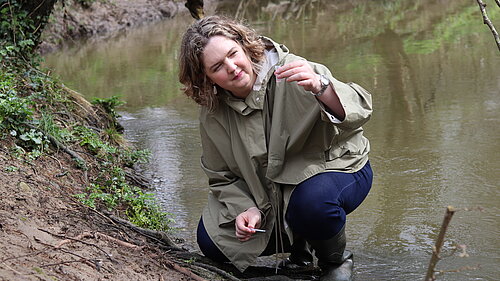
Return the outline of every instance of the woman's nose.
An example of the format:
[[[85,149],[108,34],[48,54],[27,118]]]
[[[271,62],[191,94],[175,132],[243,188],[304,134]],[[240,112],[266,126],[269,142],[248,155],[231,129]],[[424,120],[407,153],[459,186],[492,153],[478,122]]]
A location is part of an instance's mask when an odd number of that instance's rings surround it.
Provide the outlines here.
[[[229,73],[230,73],[234,72],[237,68],[237,66],[232,60],[228,60],[227,63],[227,69]]]

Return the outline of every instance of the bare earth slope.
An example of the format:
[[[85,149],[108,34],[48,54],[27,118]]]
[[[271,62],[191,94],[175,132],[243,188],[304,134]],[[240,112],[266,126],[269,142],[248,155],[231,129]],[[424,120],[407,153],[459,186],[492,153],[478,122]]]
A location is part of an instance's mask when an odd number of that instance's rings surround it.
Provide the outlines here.
[[[73,200],[71,194],[83,190],[85,183],[83,171],[73,168],[73,162],[68,156],[61,152],[42,157],[28,164],[11,157],[4,142],[0,148],[0,280],[176,280],[189,280],[186,275],[172,269],[173,263],[164,252],[147,245],[144,238],[89,209]]]

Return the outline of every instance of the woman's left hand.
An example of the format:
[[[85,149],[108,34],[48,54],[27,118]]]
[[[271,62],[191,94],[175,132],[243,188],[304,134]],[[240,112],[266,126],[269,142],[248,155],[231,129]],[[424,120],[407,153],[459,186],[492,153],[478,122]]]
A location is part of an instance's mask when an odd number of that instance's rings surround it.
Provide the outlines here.
[[[284,65],[276,69],[275,74],[277,79],[286,79],[287,82],[291,82],[296,81],[298,85],[302,86],[306,91],[310,91],[317,94],[321,89],[321,85],[318,74],[316,74],[312,68],[306,60],[299,60]]]

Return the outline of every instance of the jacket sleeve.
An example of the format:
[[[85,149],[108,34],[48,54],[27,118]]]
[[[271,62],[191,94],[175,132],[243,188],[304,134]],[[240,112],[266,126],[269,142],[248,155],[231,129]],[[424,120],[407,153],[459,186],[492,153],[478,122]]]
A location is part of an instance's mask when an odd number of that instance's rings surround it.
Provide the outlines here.
[[[224,158],[220,153],[219,149],[210,137],[202,123],[200,129],[202,148],[201,166],[208,178],[209,182],[209,209],[214,212],[218,212],[218,221],[219,225],[233,222],[238,215],[251,207],[256,206],[247,184],[244,180],[233,173],[229,168]],[[220,148],[226,145],[229,150],[229,136],[226,141],[218,142]],[[223,137],[218,134],[218,138]]]
[[[360,127],[370,119],[372,112],[372,98],[370,93],[360,86],[354,83],[344,83],[334,78],[329,70],[323,65],[312,63],[313,67],[318,74],[323,74],[328,78],[340,101],[345,111],[345,116],[344,120],[339,120],[334,116],[325,108],[324,104],[318,101],[322,110],[322,119],[333,123],[340,128],[344,130],[352,130]]]

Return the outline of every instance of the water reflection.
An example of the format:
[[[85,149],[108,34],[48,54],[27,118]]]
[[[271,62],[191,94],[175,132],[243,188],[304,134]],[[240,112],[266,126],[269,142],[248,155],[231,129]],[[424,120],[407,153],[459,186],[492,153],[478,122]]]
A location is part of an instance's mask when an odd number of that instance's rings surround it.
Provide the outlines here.
[[[176,236],[185,237],[192,242],[192,238],[197,224],[197,215],[203,207],[206,199],[206,183],[205,176],[199,167],[197,160],[202,152],[198,137],[198,120],[193,112],[197,112],[196,106],[183,100],[175,100],[170,106],[158,108],[147,107],[134,112],[122,112],[120,122],[126,129],[125,137],[139,147],[149,149],[151,153],[151,165],[147,165],[145,172],[149,178],[153,178],[153,185],[164,210],[174,215],[175,222],[173,226],[176,228],[174,232]]]
[[[446,258],[439,263],[439,269],[450,269],[481,264],[481,270],[446,274],[438,280],[496,280],[500,273],[499,220],[500,160],[496,156],[500,148],[500,57],[487,27],[482,24],[477,5],[466,0],[366,1],[294,1],[294,9],[288,1],[224,1],[213,10],[246,18],[263,34],[285,44],[295,53],[327,65],[340,80],[357,82],[373,92],[375,113],[365,129],[373,148],[371,159],[375,174],[373,190],[361,207],[348,217],[349,246],[356,254],[356,272],[358,280],[417,280],[423,278],[433,244],[446,206],[466,207],[483,206],[484,212],[457,212],[447,235],[447,254],[454,243],[466,244],[470,258]],[[157,180],[157,194],[167,210],[176,214],[180,235],[193,242],[196,224],[206,199],[206,180],[199,167],[200,148],[197,126],[197,107],[180,95],[177,79],[177,52],[181,33],[192,19],[185,17],[126,34],[107,42],[85,45],[81,48],[67,50],[47,57],[47,63],[69,85],[89,97],[105,97],[120,93],[128,103],[122,121],[129,139],[154,151],[149,171]],[[500,12],[491,9],[490,18],[500,18]]]

